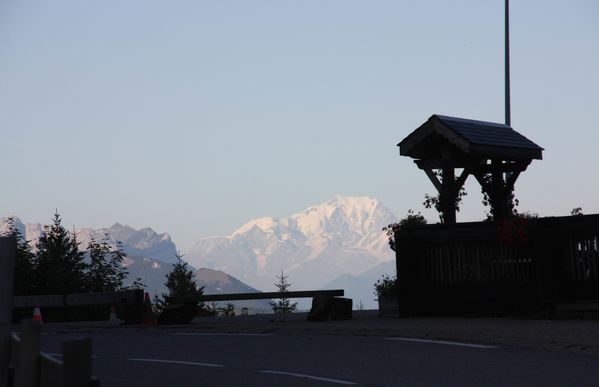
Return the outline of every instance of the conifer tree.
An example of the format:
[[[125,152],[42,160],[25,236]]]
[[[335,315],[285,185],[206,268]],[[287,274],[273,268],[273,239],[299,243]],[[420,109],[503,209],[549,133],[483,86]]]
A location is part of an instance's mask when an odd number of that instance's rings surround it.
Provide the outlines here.
[[[270,302],[273,312],[277,314],[281,314],[290,313],[296,310],[297,304],[296,302],[291,302],[289,298],[279,298],[276,302]],[[291,285],[292,284],[287,281],[289,277],[285,275],[282,270],[280,276],[277,276],[278,282],[274,284],[280,292],[288,292]]]
[[[203,294],[203,287],[198,287],[198,286],[194,279],[194,272],[189,268],[188,263],[182,260],[183,255],[177,254],[177,263],[173,265],[173,269],[167,275],[167,280],[165,284],[168,290],[168,296],[174,297],[177,296],[199,296]]]
[[[87,249],[90,260],[87,276],[87,289],[92,292],[113,291],[120,290],[123,286],[123,281],[128,273],[123,265],[123,261],[126,256],[122,248],[122,244],[118,242],[116,247],[111,246],[107,233],[99,242],[94,239],[90,242]]]
[[[36,294],[65,294],[81,292],[85,291],[85,273],[87,266],[84,260],[84,253],[79,250],[79,245],[75,233],[71,234],[62,226],[60,215],[55,212],[52,226],[45,226],[44,232],[39,239],[34,264],[34,278],[36,285]]]
[[[10,230],[9,234],[15,237],[17,242],[17,246],[14,279],[14,295],[16,296],[33,294],[35,290],[35,284],[32,280],[34,269],[33,263],[34,257],[30,243],[25,239],[20,230],[15,227],[13,218],[9,218],[8,222]]]
[[[176,256],[177,260],[172,269],[166,276],[167,281],[166,281],[165,286],[167,287],[168,293],[159,296],[155,295],[153,302],[157,310],[161,311],[166,304],[166,297],[187,296],[202,296],[204,287],[199,287],[194,279],[194,272],[189,267],[188,263],[182,260],[182,256],[179,252]],[[203,308],[203,303],[198,306],[199,310]]]

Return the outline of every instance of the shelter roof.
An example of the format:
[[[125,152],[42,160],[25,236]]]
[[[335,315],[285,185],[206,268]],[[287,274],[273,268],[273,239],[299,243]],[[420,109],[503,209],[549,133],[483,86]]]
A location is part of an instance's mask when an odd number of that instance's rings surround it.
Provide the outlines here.
[[[451,157],[465,158],[488,159],[498,158],[505,160],[542,159],[542,153],[544,149],[510,127],[503,124],[439,115],[434,114],[428,120],[399,143],[400,154],[419,159],[443,159],[443,152],[447,152],[447,143],[453,149],[460,155],[455,154]]]

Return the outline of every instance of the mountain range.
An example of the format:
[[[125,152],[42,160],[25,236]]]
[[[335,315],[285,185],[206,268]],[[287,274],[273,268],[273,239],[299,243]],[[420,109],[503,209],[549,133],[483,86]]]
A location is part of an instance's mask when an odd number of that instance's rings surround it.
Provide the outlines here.
[[[356,278],[386,262],[394,262],[394,253],[389,247],[387,238],[381,228],[396,221],[395,215],[375,198],[337,196],[328,202],[310,207],[303,211],[281,219],[267,217],[251,220],[228,236],[202,238],[185,257],[192,265],[224,271],[252,286],[267,291],[275,290],[274,285],[277,275],[284,271],[295,289],[317,289],[327,286],[338,277],[350,275]],[[373,306],[372,285],[370,291],[357,293],[346,287],[346,295]]]
[[[395,215],[375,198],[338,196],[327,202],[313,206],[284,218],[263,217],[249,221],[227,236],[201,238],[184,257],[196,271],[196,278],[207,294],[213,293],[275,290],[276,277],[284,271],[292,285],[290,290],[303,290],[327,288],[343,288],[347,297],[354,298],[354,305],[361,303],[367,308],[374,307],[373,284],[383,273],[395,273],[394,253],[389,247],[386,235],[381,228],[396,221]],[[124,250],[128,255],[125,263],[130,273],[129,282],[140,276],[151,293],[163,293],[165,276],[176,261],[177,248],[167,233],[159,234],[148,228],[138,230],[115,222],[111,227],[98,229],[83,228],[76,232],[83,250],[92,238],[97,240],[106,235],[111,242],[121,241]],[[44,229],[41,224],[24,224],[16,217],[15,225],[27,239],[35,242]],[[7,228],[5,217],[0,222],[0,232]]]

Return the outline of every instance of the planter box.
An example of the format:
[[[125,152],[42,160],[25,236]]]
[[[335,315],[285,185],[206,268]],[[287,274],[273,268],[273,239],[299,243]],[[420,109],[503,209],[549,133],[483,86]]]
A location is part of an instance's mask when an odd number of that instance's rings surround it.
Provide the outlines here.
[[[398,297],[382,296],[378,298],[379,312],[379,317],[390,318],[399,318],[399,312]]]

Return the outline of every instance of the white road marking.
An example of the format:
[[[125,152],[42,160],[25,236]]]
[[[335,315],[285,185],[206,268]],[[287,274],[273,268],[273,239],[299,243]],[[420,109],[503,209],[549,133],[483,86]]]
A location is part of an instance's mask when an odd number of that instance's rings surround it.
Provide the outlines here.
[[[353,382],[342,380],[334,379],[315,376],[297,373],[286,372],[270,370],[261,370],[260,373],[272,374],[276,374],[296,377],[309,379],[328,382],[333,383],[347,385],[355,385],[358,384]]]
[[[208,363],[194,362],[185,361],[165,360],[158,359],[138,358],[129,358],[128,361],[147,362],[164,363],[171,364],[175,364],[188,365],[208,367],[224,367],[224,365]]]
[[[173,335],[180,335],[201,336],[256,336],[258,337],[263,336],[273,336],[273,334],[269,334],[257,333],[254,334],[250,333],[210,333],[190,332],[173,332],[168,334]]]
[[[467,347],[475,348],[486,349],[498,348],[498,346],[484,345],[459,342],[439,340],[419,339],[413,338],[388,337],[387,340],[405,341],[412,342],[425,343],[436,344],[449,345]]]
[[[53,357],[63,357],[64,355],[60,353],[44,353],[47,355]],[[92,355],[92,358],[98,358],[100,357],[96,355]]]

